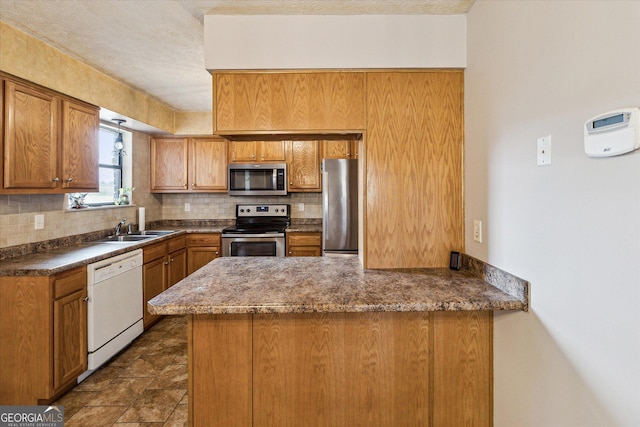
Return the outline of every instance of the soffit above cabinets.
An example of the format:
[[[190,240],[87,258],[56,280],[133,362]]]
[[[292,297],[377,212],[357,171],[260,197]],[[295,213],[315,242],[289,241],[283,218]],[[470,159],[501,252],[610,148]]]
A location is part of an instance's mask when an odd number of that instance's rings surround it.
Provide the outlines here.
[[[71,0],[0,0],[0,20],[50,45],[124,83],[131,87],[165,103],[177,111],[212,111],[211,77],[205,68],[204,37],[204,15],[387,15],[464,14],[472,7],[474,0],[313,0],[250,0],[246,1],[228,0],[207,1],[201,0],[163,1]]]

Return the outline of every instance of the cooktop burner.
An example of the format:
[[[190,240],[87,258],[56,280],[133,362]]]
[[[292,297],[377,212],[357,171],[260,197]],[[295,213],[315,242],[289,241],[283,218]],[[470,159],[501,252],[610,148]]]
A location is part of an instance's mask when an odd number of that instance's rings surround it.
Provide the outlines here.
[[[284,233],[286,228],[290,223],[290,205],[286,204],[268,205],[236,205],[236,225],[221,230],[223,234],[233,233],[242,234],[255,234]]]

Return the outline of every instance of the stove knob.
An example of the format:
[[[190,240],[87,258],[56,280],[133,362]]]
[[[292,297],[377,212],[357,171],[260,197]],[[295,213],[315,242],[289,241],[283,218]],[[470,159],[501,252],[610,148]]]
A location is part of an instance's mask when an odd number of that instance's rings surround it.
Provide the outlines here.
[[[244,209],[240,209],[241,214],[243,211],[244,213]]]
[[[276,207],[275,212],[277,213],[279,211]]]
[[[251,212],[251,209],[247,209],[247,212]]]

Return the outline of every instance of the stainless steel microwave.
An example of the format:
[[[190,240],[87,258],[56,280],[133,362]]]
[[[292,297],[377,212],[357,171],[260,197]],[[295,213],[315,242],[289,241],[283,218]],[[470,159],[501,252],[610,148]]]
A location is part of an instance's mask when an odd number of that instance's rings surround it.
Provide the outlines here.
[[[287,195],[287,171],[286,164],[268,164],[229,164],[228,177],[228,195],[241,196],[254,195],[258,196],[279,195]]]

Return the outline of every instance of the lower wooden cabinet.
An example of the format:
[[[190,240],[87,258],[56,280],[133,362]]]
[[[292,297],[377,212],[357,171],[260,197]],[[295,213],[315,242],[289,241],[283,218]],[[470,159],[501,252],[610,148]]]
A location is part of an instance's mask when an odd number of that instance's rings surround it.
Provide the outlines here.
[[[81,267],[51,276],[0,276],[0,405],[32,405],[50,403],[75,384],[77,377],[87,369],[87,278],[86,267]]]
[[[162,317],[158,315],[153,315],[148,312],[146,304],[151,299],[181,280],[186,277],[187,273],[186,246],[186,240],[185,236],[179,236],[167,241],[157,243],[143,248],[144,257],[143,266],[143,321],[145,330]]]
[[[191,274],[211,261],[221,256],[221,233],[203,233],[201,234],[189,234],[187,237],[187,257],[188,263],[187,270],[187,274]]]
[[[292,257],[311,256],[322,256],[322,233],[317,233],[287,233],[286,238],[286,256]]]
[[[75,382],[78,376],[87,370],[87,277],[86,270],[82,268],[62,275],[54,280],[53,323],[54,339],[53,343],[54,365],[54,390],[61,390],[66,386]]]

